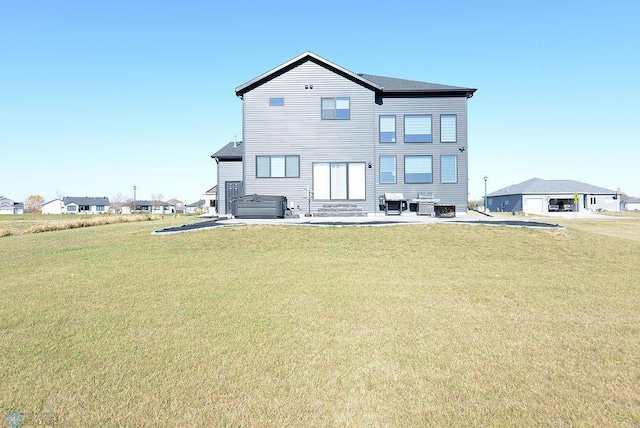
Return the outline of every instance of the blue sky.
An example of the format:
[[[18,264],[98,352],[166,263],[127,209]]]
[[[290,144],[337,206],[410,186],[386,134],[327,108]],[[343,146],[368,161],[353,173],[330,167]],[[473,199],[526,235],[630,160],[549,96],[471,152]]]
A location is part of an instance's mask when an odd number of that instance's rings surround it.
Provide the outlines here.
[[[640,196],[640,139],[634,128],[640,117],[637,89],[640,75],[640,1],[486,1],[398,1],[394,2],[324,1],[219,2],[205,1],[7,1],[0,3],[0,193],[18,202],[35,193],[50,201],[60,194],[71,196],[132,196],[136,184],[138,200],[157,194],[193,203],[215,183],[215,163],[209,156],[236,136],[242,138],[241,101],[235,96],[234,88],[308,50],[352,71],[415,80],[479,88],[469,103],[469,189],[472,200],[484,196],[484,176],[488,175],[488,192],[532,178],[572,179]]]

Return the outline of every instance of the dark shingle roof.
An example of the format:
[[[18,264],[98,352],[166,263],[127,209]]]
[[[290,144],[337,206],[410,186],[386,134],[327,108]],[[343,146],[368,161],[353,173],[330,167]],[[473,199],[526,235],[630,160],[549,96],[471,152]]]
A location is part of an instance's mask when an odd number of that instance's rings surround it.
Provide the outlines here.
[[[97,205],[109,205],[109,201],[107,197],[64,197],[62,202],[66,205],[70,203],[74,203],[78,205],[88,206]]]
[[[237,96],[241,97],[246,93],[268,81],[308,61],[315,63],[363,86],[383,95],[404,94],[424,94],[448,96],[453,95],[471,97],[476,89],[407,80],[364,74],[356,74],[311,52],[306,52],[239,86],[235,90]]]
[[[186,205],[186,207],[192,207],[197,208],[199,206],[204,205],[205,201],[206,200],[201,199],[201,200],[194,202],[190,204]]]
[[[212,158],[224,161],[233,160],[242,160],[243,150],[242,141],[238,142],[234,142],[232,141],[223,147],[212,155],[211,156]]]
[[[140,206],[172,206],[174,205],[168,202],[157,201],[141,200],[136,200],[135,203],[137,207]]]
[[[615,190],[608,189],[572,180],[546,180],[538,178],[534,178],[524,182],[506,187],[486,195],[492,197],[499,196],[529,194],[543,194],[566,193],[605,194],[616,194]]]
[[[399,93],[397,94],[416,93],[427,93],[450,94],[463,93],[470,98],[476,90],[475,89],[425,82],[366,74],[359,74],[364,78],[377,84],[382,87],[382,93],[385,94]]]

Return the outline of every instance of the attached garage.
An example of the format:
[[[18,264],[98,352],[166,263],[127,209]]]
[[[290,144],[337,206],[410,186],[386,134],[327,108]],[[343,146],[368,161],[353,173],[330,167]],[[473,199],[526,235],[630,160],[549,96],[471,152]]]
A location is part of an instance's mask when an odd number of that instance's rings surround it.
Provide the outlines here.
[[[544,213],[544,197],[526,197],[524,207],[525,205],[524,212],[540,214]]]

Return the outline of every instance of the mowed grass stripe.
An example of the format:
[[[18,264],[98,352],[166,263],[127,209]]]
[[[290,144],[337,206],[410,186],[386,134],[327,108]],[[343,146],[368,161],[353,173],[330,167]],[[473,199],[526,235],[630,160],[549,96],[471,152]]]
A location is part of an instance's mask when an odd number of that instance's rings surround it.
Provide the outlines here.
[[[577,230],[554,231],[441,224],[416,226],[323,228],[263,226],[243,226],[166,236],[150,236],[155,224],[136,223],[0,238],[0,325],[6,346],[2,357],[3,411],[54,412],[65,424],[82,426],[235,425],[521,425],[636,425],[640,423],[640,303],[638,262],[640,251],[638,242]]]

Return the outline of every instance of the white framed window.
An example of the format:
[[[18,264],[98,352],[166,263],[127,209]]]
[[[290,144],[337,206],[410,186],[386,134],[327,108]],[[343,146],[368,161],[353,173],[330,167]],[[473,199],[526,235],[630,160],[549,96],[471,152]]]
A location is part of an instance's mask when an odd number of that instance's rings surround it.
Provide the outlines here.
[[[440,167],[441,171],[441,183],[458,183],[457,174],[457,155],[443,155],[440,159],[441,163]]]
[[[428,155],[409,155],[404,157],[405,165],[405,175],[404,180],[406,184],[423,183],[433,183],[432,164],[432,156]]]
[[[440,115],[440,120],[441,136],[440,138],[441,142],[457,142],[457,115],[453,114]]]
[[[404,140],[405,143],[432,143],[432,115],[405,115],[404,118],[405,135]]]
[[[313,185],[314,199],[319,200],[362,200],[366,198],[365,171],[365,162],[322,162],[313,164]]]
[[[380,156],[379,161],[380,165],[379,169],[380,173],[380,184],[396,184],[396,170],[397,172],[396,163],[396,156]]]
[[[379,116],[379,143],[396,143],[396,116]]]
[[[290,178],[299,177],[299,156],[271,155],[273,156],[256,156],[256,178]]]
[[[321,98],[321,118],[324,120],[346,120],[350,119],[350,98],[346,97],[339,97],[335,98]]]

